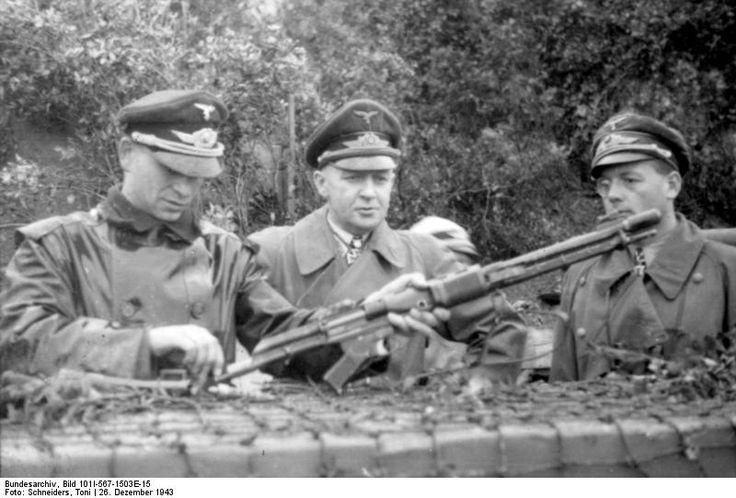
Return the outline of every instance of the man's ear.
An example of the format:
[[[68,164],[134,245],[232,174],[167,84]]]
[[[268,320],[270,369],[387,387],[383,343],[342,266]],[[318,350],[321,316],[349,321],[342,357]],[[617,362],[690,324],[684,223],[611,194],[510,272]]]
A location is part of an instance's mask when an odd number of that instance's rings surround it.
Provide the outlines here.
[[[118,144],[118,155],[120,164],[123,171],[127,171],[131,163],[135,144],[129,137],[126,136],[121,138]]]
[[[668,199],[673,200],[678,196],[682,188],[682,178],[679,172],[675,171],[671,171],[666,178],[666,184],[667,190],[666,194]]]
[[[318,169],[314,171],[312,177],[313,183],[316,189],[318,194],[323,198],[327,199],[327,191],[326,184],[327,180],[324,172]]]

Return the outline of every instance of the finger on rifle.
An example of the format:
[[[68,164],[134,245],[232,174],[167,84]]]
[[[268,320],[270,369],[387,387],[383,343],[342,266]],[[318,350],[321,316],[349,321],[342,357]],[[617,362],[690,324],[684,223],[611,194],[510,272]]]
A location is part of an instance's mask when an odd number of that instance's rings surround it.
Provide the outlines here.
[[[211,366],[207,365],[203,365],[198,372],[194,373],[193,374],[195,380],[192,389],[192,394],[197,394],[206,384],[208,380],[209,376],[212,371]]]
[[[398,329],[398,333],[406,335],[415,333],[419,333],[430,338],[433,333],[432,328],[426,325],[417,319],[412,317],[408,314],[403,315],[395,313],[389,313],[387,317],[389,321],[394,327]]]
[[[386,315],[388,320],[394,328],[398,329],[398,333],[409,333],[409,327],[402,315],[395,313],[391,312]]]
[[[409,313],[411,317],[425,324],[433,329],[438,329],[440,322],[432,311],[422,311],[416,308],[412,308]]]
[[[377,291],[370,294],[365,300],[365,302],[369,302],[376,301],[386,296],[401,292],[409,287],[422,288],[426,288],[426,278],[420,273],[416,272],[402,275],[393,280]]]
[[[403,315],[411,332],[416,333],[420,333],[430,339],[435,333],[433,323],[438,325],[438,323],[432,314],[428,312],[421,312],[417,310],[413,310],[407,315]]]
[[[451,313],[449,309],[442,307],[435,307],[432,311],[436,319],[440,322],[446,322],[451,318]]]

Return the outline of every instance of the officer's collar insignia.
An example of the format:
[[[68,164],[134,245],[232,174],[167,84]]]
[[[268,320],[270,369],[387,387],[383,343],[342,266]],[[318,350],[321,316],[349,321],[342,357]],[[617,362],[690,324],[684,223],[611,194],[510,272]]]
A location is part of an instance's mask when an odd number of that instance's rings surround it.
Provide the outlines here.
[[[369,128],[371,127],[371,119],[373,116],[378,114],[378,111],[366,111],[354,110],[353,113],[365,121]]]
[[[191,134],[174,130],[170,131],[180,139],[183,142],[194,146],[195,147],[207,149],[213,148],[217,143],[218,135],[216,131],[210,128],[205,128],[198,130]]]
[[[196,103],[192,104],[203,112],[203,119],[208,122],[210,118],[210,114],[216,110],[216,107],[213,105],[198,103]]]
[[[354,140],[346,141],[343,142],[344,146],[348,148],[360,148],[383,147],[387,147],[391,144],[388,141],[381,138],[376,134],[372,132],[364,132]]]

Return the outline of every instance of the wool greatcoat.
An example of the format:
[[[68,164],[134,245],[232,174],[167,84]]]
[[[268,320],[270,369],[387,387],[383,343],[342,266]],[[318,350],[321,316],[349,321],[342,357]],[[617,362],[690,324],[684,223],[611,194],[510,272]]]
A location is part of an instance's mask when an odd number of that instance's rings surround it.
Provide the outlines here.
[[[118,188],[113,188],[104,202],[90,212],[80,212],[43,220],[21,228],[18,233],[19,246],[7,269],[7,288],[0,297],[0,356],[3,370],[50,375],[61,368],[72,368],[126,377],[149,378],[157,376],[158,368],[172,365],[151,355],[144,336],[147,328],[174,324],[196,324],[206,328],[218,338],[224,350],[226,363],[233,361],[237,326],[257,337],[300,325],[310,316],[310,312],[298,311],[264,281],[251,249],[235,236],[206,223],[184,222],[169,225],[161,223],[131,205],[120,193]]]
[[[430,235],[391,229],[385,221],[375,228],[365,244],[359,258],[349,267],[340,253],[338,244],[327,221],[327,207],[323,206],[300,220],[292,228],[272,227],[248,237],[258,249],[258,259],[268,274],[268,281],[295,306],[308,308],[331,305],[346,299],[357,301],[403,274],[420,271],[428,278],[439,277],[463,269],[451,253]],[[521,319],[500,296],[487,297],[453,308],[447,328],[440,331],[444,338],[473,345],[482,344],[486,336],[495,336],[492,344],[486,344],[487,356],[506,359],[520,357],[525,337],[525,328]],[[331,346],[297,355],[286,364],[268,371],[274,375],[318,379],[341,357],[340,346]],[[255,344],[258,339],[254,337],[245,344]]]
[[[662,346],[678,332],[697,340],[736,328],[736,248],[707,239],[696,225],[678,214],[676,227],[669,235],[641,277],[634,273],[634,259],[629,248],[614,251],[589,262],[583,262],[570,269],[563,280],[561,307],[570,319],[557,329],[550,380],[579,380],[596,378],[610,370],[609,361],[592,350],[591,345],[620,346],[637,351],[649,351],[656,346]]]

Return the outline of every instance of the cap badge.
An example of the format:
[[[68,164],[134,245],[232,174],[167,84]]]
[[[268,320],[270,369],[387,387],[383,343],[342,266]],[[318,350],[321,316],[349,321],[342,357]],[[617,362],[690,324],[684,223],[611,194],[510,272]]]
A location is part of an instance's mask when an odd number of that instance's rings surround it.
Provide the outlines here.
[[[355,109],[354,114],[364,120],[369,127],[371,126],[371,119],[374,115],[378,114],[378,111],[364,111],[356,110]]]
[[[193,105],[202,111],[204,116],[203,117],[205,121],[209,121],[210,119],[210,114],[216,110],[216,107],[213,105],[198,103],[194,103]]]
[[[673,154],[670,150],[660,146],[652,141],[640,136],[632,136],[621,133],[612,133],[603,140],[597,150],[596,155],[599,155],[611,149],[615,148],[619,150],[625,149],[627,145],[633,150],[649,150],[667,159],[671,158]]]
[[[372,132],[367,132],[360,135],[357,139],[343,142],[344,145],[348,148],[382,147],[387,147],[390,145],[388,141],[381,139],[379,136]]]
[[[195,147],[208,149],[212,148],[217,144],[218,136],[217,132],[210,128],[203,128],[191,134],[174,130],[170,131],[179,138],[183,142],[195,146]]]
[[[623,121],[627,119],[632,115],[628,113],[626,113],[619,116],[609,120],[607,123],[607,128],[608,128],[612,131],[616,129],[618,124]]]

